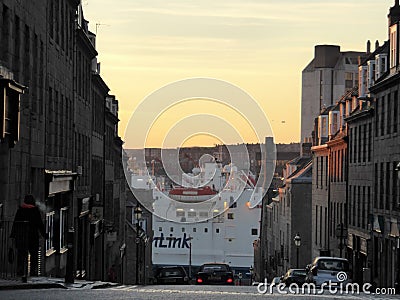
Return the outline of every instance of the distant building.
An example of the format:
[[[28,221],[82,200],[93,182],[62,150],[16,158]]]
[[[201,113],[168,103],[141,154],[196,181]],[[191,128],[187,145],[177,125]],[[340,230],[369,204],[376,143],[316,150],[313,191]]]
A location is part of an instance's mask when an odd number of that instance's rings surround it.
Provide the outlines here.
[[[340,46],[330,45],[316,45],[314,57],[302,72],[302,87],[301,110],[301,142],[312,137],[314,119],[326,108],[335,104],[337,100],[348,91],[358,84],[358,56],[365,56],[366,52],[344,51],[340,51]]]

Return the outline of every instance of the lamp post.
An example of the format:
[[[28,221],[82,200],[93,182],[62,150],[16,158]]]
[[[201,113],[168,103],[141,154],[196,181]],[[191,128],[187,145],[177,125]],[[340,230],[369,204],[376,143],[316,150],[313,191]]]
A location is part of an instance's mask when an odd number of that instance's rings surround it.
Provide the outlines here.
[[[339,240],[340,257],[342,257],[342,251],[344,247],[344,239],[347,237],[348,233],[347,228],[345,228],[343,223],[341,223],[337,225],[336,230],[336,236]]]
[[[296,251],[297,263],[297,268],[299,268],[299,249],[301,245],[301,238],[298,232],[294,238],[294,243],[296,247]]]
[[[140,237],[139,238],[140,226],[139,221],[141,220],[142,216],[142,212],[143,212],[138,202],[134,210],[134,214],[136,223],[136,240],[135,238],[136,246],[136,277],[135,284],[139,284],[139,263]]]

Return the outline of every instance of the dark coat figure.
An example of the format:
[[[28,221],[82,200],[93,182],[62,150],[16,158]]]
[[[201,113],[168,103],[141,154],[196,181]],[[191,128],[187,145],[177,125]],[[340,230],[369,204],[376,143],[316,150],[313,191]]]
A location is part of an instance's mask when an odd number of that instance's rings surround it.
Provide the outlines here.
[[[23,204],[18,209],[16,213],[11,234],[11,237],[15,238],[15,240],[17,251],[17,272],[19,276],[25,275],[24,269],[27,265],[28,257],[28,252],[30,255],[30,276],[38,276],[38,261],[39,239],[39,232],[45,238],[45,227],[42,220],[40,212],[37,206],[35,206],[35,198],[31,195],[26,195]]]

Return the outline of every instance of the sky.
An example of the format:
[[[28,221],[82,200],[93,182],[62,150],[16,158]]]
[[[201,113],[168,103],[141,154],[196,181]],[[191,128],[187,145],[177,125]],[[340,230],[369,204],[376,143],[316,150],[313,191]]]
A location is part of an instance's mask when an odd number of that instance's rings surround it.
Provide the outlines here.
[[[212,0],[120,0],[116,1],[102,0],[82,0],[84,15],[89,22],[89,29],[97,34],[96,47],[99,53],[98,60],[101,64],[101,75],[119,102],[119,134],[125,141],[125,148],[190,146],[195,145],[199,146],[226,143],[256,142],[264,138],[243,127],[265,127],[264,135],[270,135],[272,131],[276,143],[300,142],[300,128],[301,72],[313,58],[315,45],[326,44],[340,45],[342,51],[365,51],[367,39],[373,46],[378,39],[381,45],[387,38],[387,14],[395,0],[338,0],[334,1],[300,0]],[[138,140],[129,134],[133,130],[126,130],[129,123],[136,122],[133,116],[139,111],[143,102],[150,101],[152,95],[161,88],[187,78],[211,78],[228,83],[242,90],[254,99],[248,110],[263,111],[270,125],[259,124],[259,119],[240,113],[236,107],[230,107],[240,115],[236,119],[217,101],[208,101],[213,95],[191,95],[195,100],[182,103],[177,99],[172,109],[160,110],[151,127],[139,130],[148,130],[145,140]],[[235,137],[227,133],[218,136],[193,128],[192,133],[187,130],[178,138],[164,143],[167,134],[176,129],[177,123],[190,128],[190,122],[180,122],[184,119],[192,118],[194,124],[198,112],[206,113],[207,109],[240,133]],[[211,115],[208,123],[214,124]],[[158,103],[153,106],[158,112]]]

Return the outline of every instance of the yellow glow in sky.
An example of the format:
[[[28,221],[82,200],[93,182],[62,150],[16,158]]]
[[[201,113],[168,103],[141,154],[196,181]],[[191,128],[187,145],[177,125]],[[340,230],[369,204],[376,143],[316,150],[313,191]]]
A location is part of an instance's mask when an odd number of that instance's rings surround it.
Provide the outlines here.
[[[358,0],[319,1],[313,0],[279,0],[274,1],[260,0],[221,0],[217,1],[205,0],[186,1],[182,0],[121,0],[117,1],[101,0],[83,0],[84,15],[92,32],[97,32],[97,48],[101,65],[101,75],[120,102],[120,135],[124,138],[125,129],[132,113],[141,101],[149,94],[170,82],[193,77],[209,77],[228,81],[251,94],[264,111],[271,123],[276,142],[298,142],[300,137],[301,72],[313,57],[315,44],[340,44],[342,51],[365,51],[367,40],[383,42],[387,37],[387,14],[394,1]],[[149,141],[149,145],[157,146],[163,138],[159,131],[159,137]],[[163,117],[166,129],[172,124],[171,115]],[[235,126],[241,128],[243,124],[235,118]],[[130,143],[124,147],[141,147]],[[205,145],[215,140],[204,140]],[[175,116],[184,117],[181,113],[176,112]],[[244,139],[251,141],[251,134]],[[201,143],[198,137],[194,143]],[[244,135],[250,134],[244,130]]]

